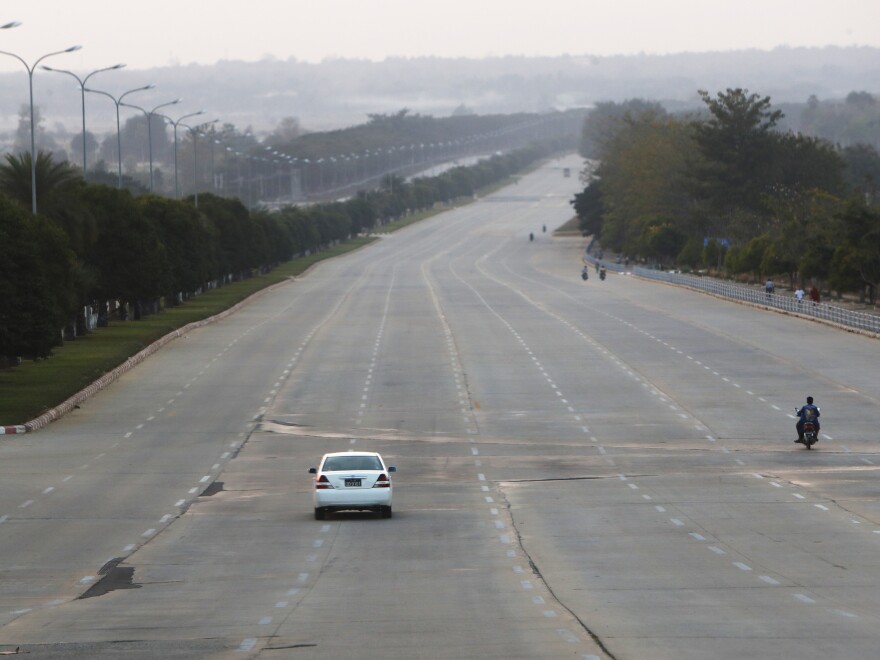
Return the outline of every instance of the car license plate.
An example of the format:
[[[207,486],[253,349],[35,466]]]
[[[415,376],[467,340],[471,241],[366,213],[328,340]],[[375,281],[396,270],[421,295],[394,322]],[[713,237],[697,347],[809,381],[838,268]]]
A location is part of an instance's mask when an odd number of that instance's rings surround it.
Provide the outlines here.
[[[361,487],[363,481],[359,478],[346,478],[344,482],[345,487]]]

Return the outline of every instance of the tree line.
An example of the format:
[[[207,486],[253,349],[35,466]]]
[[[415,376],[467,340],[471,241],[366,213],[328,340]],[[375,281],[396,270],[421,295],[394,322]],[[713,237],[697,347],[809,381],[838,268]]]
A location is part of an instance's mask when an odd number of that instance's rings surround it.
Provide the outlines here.
[[[668,114],[658,103],[642,100],[600,104],[584,120],[580,151],[594,165],[585,172],[586,188],[572,200],[584,233],[598,237],[603,246],[639,260],[690,269],[709,269],[732,276],[755,278],[786,276],[792,284],[811,281],[837,293],[856,292],[874,303],[880,279],[880,210],[876,193],[880,175],[880,156],[872,145],[859,143],[841,146],[819,138],[777,130],[783,113],[772,106],[770,99],[737,87],[713,95],[701,90],[705,112],[679,115]]]
[[[479,188],[505,179],[542,157],[567,146],[559,140],[496,155],[468,167],[454,167],[437,176],[416,178],[409,182],[391,174],[377,190],[362,191],[347,200],[303,206],[287,206],[273,212],[263,209],[249,210],[240,201],[202,193],[197,199],[175,200],[148,194],[137,196],[124,189],[84,181],[77,170],[41,152],[36,162],[40,215],[30,214],[30,155],[8,156],[0,169],[0,243],[5,249],[0,265],[0,352],[9,365],[21,358],[34,359],[50,356],[53,348],[88,331],[87,314],[96,310],[99,327],[113,319],[137,320],[166,306],[176,305],[206,289],[253,276],[291,258],[317,251],[397,217],[474,194]]]

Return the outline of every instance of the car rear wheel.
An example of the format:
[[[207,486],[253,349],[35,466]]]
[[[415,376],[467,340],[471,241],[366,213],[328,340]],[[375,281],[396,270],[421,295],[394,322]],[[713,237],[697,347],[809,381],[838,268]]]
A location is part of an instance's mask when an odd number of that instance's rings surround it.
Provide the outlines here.
[[[390,506],[383,506],[380,510],[380,514],[381,518],[391,518],[392,516],[392,507]]]
[[[326,510],[322,508],[319,507],[314,509],[314,515],[316,520],[325,520],[326,518]]]

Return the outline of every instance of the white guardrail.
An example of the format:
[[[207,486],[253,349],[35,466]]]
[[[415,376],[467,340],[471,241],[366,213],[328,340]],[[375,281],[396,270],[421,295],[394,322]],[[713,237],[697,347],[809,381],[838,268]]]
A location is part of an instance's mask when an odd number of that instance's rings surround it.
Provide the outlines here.
[[[668,283],[710,293],[718,296],[827,321],[870,333],[880,335],[880,315],[854,311],[826,303],[814,303],[808,299],[799,301],[794,297],[777,293],[771,294],[749,287],[721,281],[712,278],[652,269],[637,266],[630,268],[623,265],[600,260],[590,254],[584,254],[585,260],[595,265],[598,261],[608,270],[619,272],[631,272],[636,276]]]

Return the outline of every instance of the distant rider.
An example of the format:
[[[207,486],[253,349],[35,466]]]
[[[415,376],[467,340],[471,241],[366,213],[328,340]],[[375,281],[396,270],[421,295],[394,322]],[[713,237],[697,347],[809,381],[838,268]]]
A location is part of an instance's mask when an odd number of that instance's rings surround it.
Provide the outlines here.
[[[809,395],[806,399],[806,404],[797,413],[798,419],[796,426],[799,438],[794,442],[804,443],[804,435],[803,426],[806,421],[812,421],[815,427],[817,436],[820,429],[820,425],[819,421],[820,411],[818,407],[813,404],[813,397]]]

